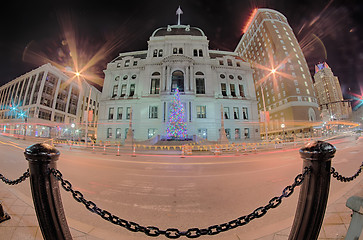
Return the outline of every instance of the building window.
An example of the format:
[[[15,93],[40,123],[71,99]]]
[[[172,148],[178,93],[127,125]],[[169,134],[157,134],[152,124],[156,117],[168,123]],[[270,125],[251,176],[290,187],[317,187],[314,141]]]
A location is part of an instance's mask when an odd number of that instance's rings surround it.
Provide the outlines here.
[[[126,110],[126,119],[130,119],[131,111],[131,107],[127,107]]]
[[[177,48],[173,48],[173,54],[177,54]]]
[[[222,94],[223,96],[227,96],[226,85],[226,83],[221,83],[221,88]]]
[[[206,106],[196,106],[197,118],[206,118]]]
[[[113,119],[114,112],[114,108],[112,107],[110,108],[109,109],[108,119],[111,120]]]
[[[150,94],[159,94],[160,86],[160,79],[151,79]]]
[[[237,139],[241,139],[240,129],[238,128],[236,128],[235,131],[235,137],[236,141]]]
[[[118,89],[118,85],[114,85],[113,89],[112,98],[116,97],[117,95]]]
[[[196,57],[198,56],[198,51],[199,50],[195,49],[193,51],[193,56]]]
[[[239,87],[239,92],[241,97],[245,97],[244,88],[244,86],[240,84]]]
[[[157,132],[157,129],[155,128],[149,128],[148,131],[148,139],[149,139],[155,136]]]
[[[138,62],[139,61],[134,61],[133,64],[133,66],[137,66]]]
[[[174,92],[176,88],[178,88],[180,92],[184,92],[184,75],[182,71],[178,70],[172,73],[172,78],[171,91]]]
[[[296,88],[296,93],[299,94],[300,94],[300,89],[298,88]]]
[[[118,107],[117,110],[117,119],[120,120],[122,119],[123,109],[123,107]]]
[[[149,119],[154,119],[158,118],[158,107],[156,106],[149,106]]]
[[[116,139],[120,139],[121,137],[121,128],[116,128],[116,133],[115,137]]]
[[[242,112],[243,118],[244,120],[248,120],[248,108],[246,107],[242,107]]]
[[[160,49],[158,55],[158,57],[162,57],[163,55],[163,49]]]
[[[203,128],[199,129],[198,130],[198,137],[205,139],[207,139],[207,129]]]
[[[231,59],[227,59],[227,64],[228,66],[232,66],[232,60]]]
[[[199,57],[203,57],[203,53],[202,49],[199,49]]]
[[[130,60],[125,60],[124,68],[125,67],[129,67],[130,63]]]
[[[130,87],[130,92],[129,96],[131,97],[134,96],[135,90],[135,84],[131,84]]]
[[[229,108],[230,107],[225,107],[223,108],[224,110],[224,118],[226,119],[230,119]]]
[[[179,48],[179,52],[177,53],[182,54],[183,54],[183,48]]]
[[[126,94],[126,84],[122,84],[121,91],[121,95],[119,96],[124,97]]]
[[[219,60],[219,64],[221,65],[225,65],[224,64],[223,60]]]
[[[237,107],[233,107],[234,119],[239,119],[240,118],[239,115],[239,108]]]
[[[107,128],[107,138],[112,138],[112,128]]]
[[[245,139],[249,139],[250,137],[250,133],[249,128],[244,128],[244,133]]]
[[[156,48],[153,52],[153,57],[157,57],[158,50]]]
[[[196,78],[196,94],[205,94],[205,83],[204,78]]]
[[[228,128],[226,128],[225,131],[226,136],[229,140],[231,138],[230,131],[230,129]]]
[[[235,84],[230,84],[231,95],[234,97],[236,97]]]

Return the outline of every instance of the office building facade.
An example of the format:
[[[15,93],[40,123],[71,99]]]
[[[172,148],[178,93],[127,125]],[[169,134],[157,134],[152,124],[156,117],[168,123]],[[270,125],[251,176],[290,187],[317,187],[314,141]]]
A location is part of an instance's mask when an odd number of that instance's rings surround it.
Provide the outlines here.
[[[278,135],[285,134],[294,135],[299,134],[308,135],[312,130],[311,124],[319,119],[320,113],[318,107],[317,100],[309,70],[305,58],[293,31],[289,25],[285,16],[275,10],[267,9],[256,9],[251,16],[247,25],[245,26],[244,33],[235,51],[240,56],[248,61],[253,69],[253,76],[258,104],[261,126],[261,134],[263,138],[267,131],[269,138],[274,138]]]
[[[11,81],[0,87],[0,132],[4,134],[12,134],[37,137],[47,137],[67,139],[72,139],[76,140],[84,136],[86,127],[85,120],[85,116],[89,116],[88,121],[89,134],[95,137],[98,118],[100,91],[83,80],[71,81],[71,77],[50,64],[45,64]]]

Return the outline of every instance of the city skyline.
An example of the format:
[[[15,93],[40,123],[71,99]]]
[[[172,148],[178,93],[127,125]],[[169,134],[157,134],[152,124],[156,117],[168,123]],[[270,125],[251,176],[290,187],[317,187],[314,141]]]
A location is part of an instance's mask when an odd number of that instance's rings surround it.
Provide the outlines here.
[[[103,5],[98,6],[93,3],[79,1],[71,5],[66,2],[60,6],[56,6],[49,3],[37,3],[26,4],[19,7],[11,6],[9,10],[17,12],[16,17],[6,25],[3,18],[3,31],[7,36],[0,41],[0,48],[3,54],[1,65],[2,76],[0,86],[5,83],[44,63],[48,59],[57,63],[63,64],[67,57],[65,47],[64,36],[73,32],[77,45],[87,49],[77,49],[78,56],[90,60],[100,50],[108,54],[99,54],[91,65],[90,70],[96,73],[98,84],[102,85],[103,74],[106,64],[121,52],[145,49],[145,43],[152,31],[156,28],[177,22],[176,10],[179,4],[184,13],[181,17],[181,23],[202,28],[208,37],[211,49],[229,50],[233,51],[241,38],[243,29],[253,9],[257,7],[265,7],[275,9],[283,13],[287,18],[300,44],[308,63],[311,73],[313,73],[315,64],[320,61],[327,61],[341,81],[343,93],[347,95],[349,87],[352,92],[359,93],[363,70],[359,66],[363,59],[363,53],[356,51],[362,44],[362,19],[359,15],[362,4],[355,1],[344,2],[340,1],[305,1],[301,3],[284,3],[272,1],[263,4],[258,1],[239,1],[235,3],[228,1],[219,2],[193,1],[193,3],[184,1],[162,1],[158,4],[144,2],[140,3],[130,3],[114,8],[115,2],[107,2]],[[41,55],[42,61],[37,62],[33,55]],[[333,20],[337,16],[346,15],[340,20]],[[346,31],[348,35],[342,37],[342,30]],[[130,37],[135,40],[129,42]]]

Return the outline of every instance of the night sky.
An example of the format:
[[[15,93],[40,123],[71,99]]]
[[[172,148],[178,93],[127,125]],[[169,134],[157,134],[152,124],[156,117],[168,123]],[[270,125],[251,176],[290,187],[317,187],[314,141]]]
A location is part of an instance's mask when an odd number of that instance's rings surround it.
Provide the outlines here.
[[[1,8],[0,73],[0,86],[5,83],[47,62],[48,59],[64,66],[72,65],[69,53],[69,43],[65,41],[66,37],[73,36],[77,47],[78,64],[81,68],[94,55],[99,56],[86,71],[96,74],[101,80],[107,63],[116,57],[118,53],[147,49],[147,42],[153,31],[158,28],[177,23],[176,10],[179,4],[184,12],[181,18],[182,24],[188,24],[201,28],[210,41],[210,49],[233,51],[242,36],[241,31],[254,7],[265,7],[277,10],[286,16],[300,43],[313,75],[314,65],[321,61],[326,61],[340,81],[344,95],[349,98],[349,91],[360,94],[363,89],[363,0],[337,0],[333,1],[325,0],[309,0],[305,1],[275,0],[252,1],[244,0],[194,0],[116,1],[78,1],[9,1]]]

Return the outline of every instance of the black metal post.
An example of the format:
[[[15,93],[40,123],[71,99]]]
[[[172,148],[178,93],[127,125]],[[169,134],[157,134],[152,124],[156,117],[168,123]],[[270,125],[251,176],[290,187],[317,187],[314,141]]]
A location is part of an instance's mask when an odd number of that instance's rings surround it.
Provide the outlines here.
[[[334,146],[326,142],[321,141],[317,141],[307,145],[305,148],[300,149],[300,154],[303,159],[303,168],[308,167],[311,169],[310,173],[305,176],[305,180],[301,186],[299,198],[294,220],[292,228],[290,233],[289,240],[316,240],[319,234],[325,213],[329,191],[330,183],[331,160],[334,156],[336,150]]]
[[[4,221],[9,220],[11,218],[3,209],[1,201],[0,204],[0,223]]]
[[[38,144],[35,144],[26,148],[24,154],[29,163],[30,181],[33,200],[40,228],[44,239],[47,240],[68,240],[72,239],[68,226],[64,212],[58,185],[58,181],[50,173],[50,168],[56,168],[56,161],[59,159],[60,153],[57,149],[47,144],[42,143]]]

